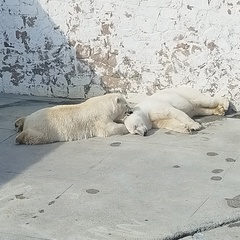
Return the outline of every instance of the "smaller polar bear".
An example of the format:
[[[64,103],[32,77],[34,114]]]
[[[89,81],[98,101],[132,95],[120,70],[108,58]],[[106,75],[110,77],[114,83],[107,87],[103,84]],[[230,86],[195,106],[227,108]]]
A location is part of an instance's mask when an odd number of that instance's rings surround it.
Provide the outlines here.
[[[199,130],[202,126],[191,118],[195,116],[220,115],[224,115],[229,106],[229,102],[226,98],[220,97],[212,97],[205,95],[194,89],[186,87],[180,87],[178,88],[174,88],[162,90],[148,97],[135,106],[132,114],[125,118],[124,122],[128,130],[132,134],[138,134],[143,136],[147,135],[147,131],[153,128],[163,128],[182,133],[188,133],[194,130]]]
[[[127,113],[130,109],[125,99],[119,94],[112,93],[105,95],[91,98],[83,103],[72,105],[61,105],[39,110],[25,117],[20,118],[16,120],[15,125],[20,133],[16,138],[16,143],[23,144],[43,144],[61,141],[70,141],[88,138],[96,136],[99,137],[105,137],[113,135],[121,135],[129,133],[124,124],[116,123],[125,117]]]

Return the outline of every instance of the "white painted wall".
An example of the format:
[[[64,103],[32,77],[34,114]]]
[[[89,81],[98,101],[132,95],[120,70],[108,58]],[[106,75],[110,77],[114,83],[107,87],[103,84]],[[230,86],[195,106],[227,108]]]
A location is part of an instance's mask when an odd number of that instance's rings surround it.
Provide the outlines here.
[[[240,104],[240,93],[239,89],[240,73],[240,1],[235,0],[203,0],[199,1],[189,0],[123,0],[119,1],[107,0],[3,0],[0,4],[1,9],[0,36],[0,56],[2,60],[1,73],[0,91],[4,92],[50,96],[75,97],[88,97],[110,91],[122,91],[129,94],[134,93],[150,94],[157,90],[172,86],[187,85],[197,88],[212,95],[218,93],[227,95],[239,108]]]

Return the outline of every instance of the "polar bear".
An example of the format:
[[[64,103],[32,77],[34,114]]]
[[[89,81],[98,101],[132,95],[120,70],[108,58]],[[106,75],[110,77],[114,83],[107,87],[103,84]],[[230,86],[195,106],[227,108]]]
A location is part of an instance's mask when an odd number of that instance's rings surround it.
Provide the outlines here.
[[[119,94],[113,93],[91,98],[82,103],[74,105],[61,105],[39,110],[25,117],[20,118],[16,120],[15,125],[21,133],[16,138],[16,143],[23,144],[43,144],[61,141],[70,141],[88,138],[96,136],[99,137],[105,137],[113,135],[120,135],[127,134],[128,131],[123,123],[115,123],[124,118],[126,114],[130,109],[125,99]]]
[[[128,130],[132,134],[138,134],[143,136],[147,135],[147,131],[153,128],[163,128],[182,133],[188,133],[194,130],[200,130],[201,124],[193,120],[192,117],[196,116],[219,115],[224,115],[229,106],[229,102],[226,98],[220,97],[212,97],[202,94],[198,90],[186,87],[180,87],[178,88],[173,88],[162,90],[148,97],[135,106],[133,110],[133,113],[125,118],[124,122]]]

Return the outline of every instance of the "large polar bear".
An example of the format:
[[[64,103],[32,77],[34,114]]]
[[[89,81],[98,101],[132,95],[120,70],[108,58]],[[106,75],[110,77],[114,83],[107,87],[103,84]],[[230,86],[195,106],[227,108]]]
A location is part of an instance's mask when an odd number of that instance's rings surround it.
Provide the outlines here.
[[[43,144],[61,141],[69,141],[82,139],[96,136],[101,137],[105,137],[113,135],[120,135],[129,133],[124,124],[117,123],[114,121],[118,121],[124,118],[126,114],[130,109],[125,99],[119,94],[112,93],[105,95],[91,98],[83,103],[72,105],[63,105],[46,108],[37,111],[26,117],[19,118],[15,123],[15,125],[21,133],[16,138],[16,143],[23,144]]]
[[[199,130],[202,126],[191,118],[195,116],[218,115],[224,115],[229,106],[229,102],[226,98],[220,97],[212,97],[202,94],[198,90],[186,87],[180,87],[178,88],[173,88],[162,90],[148,97],[135,106],[132,114],[125,118],[124,122],[128,130],[132,134],[138,134],[143,136],[147,135],[147,131],[153,128],[163,128],[182,133],[188,133],[194,130]]]

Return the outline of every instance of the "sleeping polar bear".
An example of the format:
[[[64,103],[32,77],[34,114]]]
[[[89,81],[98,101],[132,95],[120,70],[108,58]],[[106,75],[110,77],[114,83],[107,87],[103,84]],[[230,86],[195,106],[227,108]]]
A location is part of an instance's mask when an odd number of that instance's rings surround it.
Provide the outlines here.
[[[195,116],[218,115],[224,115],[229,106],[229,102],[226,98],[218,97],[213,97],[207,96],[194,89],[185,87],[177,88],[165,89],[154,94],[144,100],[135,106],[132,114],[125,118],[124,122],[128,130],[132,134],[138,134],[143,136],[147,135],[147,131],[153,128],[163,128],[182,133],[188,133],[194,130],[199,130],[202,126],[191,118]]]
[[[120,135],[129,133],[124,124],[118,124],[114,121],[118,121],[124,118],[126,114],[130,109],[125,99],[119,94],[108,94],[103,96],[94,97],[82,103],[74,105],[62,105],[39,110],[26,117],[23,117],[16,120],[15,125],[21,133],[16,138],[16,143],[23,144],[43,144],[61,141],[70,141],[93,137],[96,136],[101,137],[105,137],[113,135]]]

